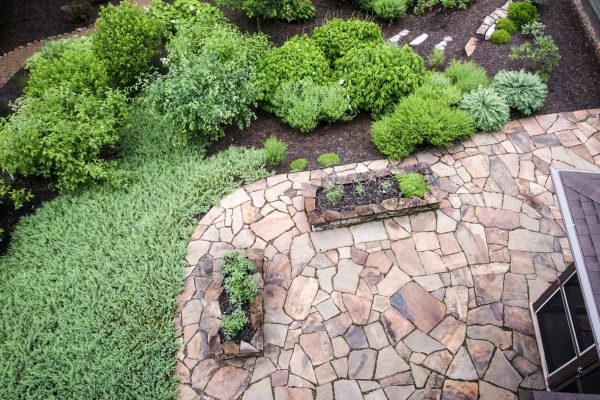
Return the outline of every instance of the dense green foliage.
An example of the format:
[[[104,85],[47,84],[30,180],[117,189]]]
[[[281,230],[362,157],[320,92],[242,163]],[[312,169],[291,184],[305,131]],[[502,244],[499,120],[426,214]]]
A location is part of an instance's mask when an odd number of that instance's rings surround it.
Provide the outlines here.
[[[351,118],[351,108],[348,96],[343,88],[337,83],[316,85],[310,78],[297,81],[284,83],[278,90],[272,102],[272,107],[275,113],[289,125],[304,133],[314,130],[321,121],[332,122],[340,120],[347,120]]]
[[[373,117],[377,118],[391,111],[396,103],[404,96],[409,94],[422,84],[425,72],[423,59],[408,46],[399,47],[388,43],[379,45],[352,49],[341,58],[335,61],[335,79],[340,80],[350,96],[352,106],[354,110],[361,110],[370,111]]]
[[[480,86],[485,87],[489,86],[489,81],[487,75],[487,71],[473,61],[465,61],[453,60],[446,70],[446,76],[451,79],[454,84],[464,93],[467,93],[479,87]]]
[[[310,78],[317,84],[322,84],[329,80],[330,74],[329,62],[322,50],[315,41],[305,36],[296,36],[285,42],[281,47],[271,49],[265,54],[257,64],[257,70],[256,85],[261,91],[261,97],[265,103],[265,107],[269,108],[268,103],[273,99],[278,88],[284,83],[290,81],[294,82],[306,78]]]
[[[524,33],[533,36],[533,42],[526,42],[519,46],[513,48],[509,56],[511,60],[527,60],[532,64],[543,80],[547,81],[553,71],[558,65],[560,61],[560,56],[558,47],[552,37],[544,33],[544,25],[538,22],[533,22],[522,27]]]
[[[471,115],[475,124],[476,129],[483,131],[499,130],[503,128],[510,118],[510,109],[505,99],[492,88],[483,88],[481,87],[467,94],[465,94],[461,102],[460,107]]]
[[[398,174],[394,175],[395,179],[399,186],[402,193],[403,197],[408,198],[418,197],[422,199],[429,190],[428,184],[425,179],[423,175],[419,173],[410,173],[408,174]]]
[[[341,199],[343,195],[343,190],[342,186],[334,185],[330,185],[332,186],[326,186],[323,190],[324,195],[330,205],[336,205]]]
[[[508,31],[501,29],[496,29],[492,34],[490,38],[491,41],[496,44],[505,44],[509,43],[511,39],[511,35]]]
[[[281,19],[289,21],[287,22],[296,21],[309,20],[313,18],[316,11],[310,0],[217,0],[217,5],[228,7],[234,10],[242,10],[249,18],[258,17],[272,19]]]
[[[274,136],[272,136],[266,140],[264,144],[265,161],[273,165],[277,165],[282,163],[286,157],[288,148],[287,144],[283,141]]]
[[[492,81],[491,87],[495,89],[499,94],[505,98],[509,106],[525,115],[529,115],[538,110],[543,106],[547,96],[547,86],[538,75],[521,70],[519,71],[502,71],[498,72]]]
[[[443,66],[445,62],[445,55],[444,51],[436,47],[434,47],[430,53],[427,59],[427,64],[430,68],[435,69],[441,69]]]
[[[508,18],[513,21],[517,28],[521,28],[525,25],[538,20],[539,16],[538,12],[535,6],[527,2],[514,2],[508,5]]]
[[[289,166],[290,166],[290,171],[295,172],[297,172],[302,171],[306,169],[308,165],[308,160],[305,158],[299,158],[292,161]]]
[[[241,308],[237,308],[230,314],[226,314],[222,316],[221,321],[221,326],[226,340],[231,340],[250,322],[245,312]]]
[[[324,167],[331,167],[340,163],[341,161],[340,156],[335,153],[330,152],[332,153],[324,153],[318,156],[317,160],[320,165]]]
[[[140,75],[148,71],[152,57],[157,53],[164,30],[161,25],[129,0],[124,0],[117,6],[110,4],[103,8],[96,22],[96,29],[92,38],[93,48],[97,58],[104,64],[113,83],[121,87],[125,87],[134,84]]]
[[[502,18],[496,21],[496,29],[499,30],[504,30],[511,34],[515,33],[519,30],[518,29],[514,22],[510,19],[506,17],[507,18]]]
[[[372,22],[358,19],[343,20],[338,18],[334,18],[321,26],[314,29],[312,34],[312,38],[323,51],[332,63],[350,50],[359,47],[383,43],[383,40],[380,27],[376,24]]]

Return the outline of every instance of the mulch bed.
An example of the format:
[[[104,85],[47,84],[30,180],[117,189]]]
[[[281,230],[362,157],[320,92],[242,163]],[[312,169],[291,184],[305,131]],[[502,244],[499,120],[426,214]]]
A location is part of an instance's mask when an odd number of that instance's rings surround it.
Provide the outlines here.
[[[369,180],[344,184],[339,186],[342,190],[342,195],[339,201],[335,204],[331,204],[327,199],[324,190],[318,190],[316,198],[316,211],[323,212],[327,210],[340,211],[354,211],[357,205],[381,204],[386,199],[401,197],[401,193],[398,185],[393,176],[384,176]],[[357,189],[360,183],[365,191],[361,194]]]
[[[245,326],[232,340],[234,342],[239,344],[242,340],[250,344],[256,333],[251,324],[250,319],[250,305],[246,304],[242,306],[242,310],[246,313],[249,321]],[[231,305],[229,301],[229,296],[224,289],[218,299],[220,307],[221,313],[223,315],[232,313],[235,310],[236,306]],[[222,343],[226,342],[226,340],[222,330],[219,330],[219,335]]]

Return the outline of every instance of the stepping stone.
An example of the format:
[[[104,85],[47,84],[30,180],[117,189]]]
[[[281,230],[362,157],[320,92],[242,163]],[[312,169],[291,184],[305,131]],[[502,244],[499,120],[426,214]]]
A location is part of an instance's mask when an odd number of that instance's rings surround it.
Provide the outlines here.
[[[428,34],[424,33],[425,34],[422,34],[409,43],[410,46],[416,46],[421,44],[428,38]]]
[[[418,284],[414,282],[410,282],[392,296],[391,305],[395,308],[423,332],[428,332],[442,320],[445,314],[446,306],[430,294]]]

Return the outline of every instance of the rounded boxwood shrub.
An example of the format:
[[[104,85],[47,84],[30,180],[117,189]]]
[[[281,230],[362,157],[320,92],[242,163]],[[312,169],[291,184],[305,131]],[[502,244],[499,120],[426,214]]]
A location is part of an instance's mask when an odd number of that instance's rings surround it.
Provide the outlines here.
[[[460,108],[468,112],[473,119],[476,129],[483,131],[499,130],[504,127],[509,120],[510,116],[510,109],[505,99],[492,88],[483,88],[481,87],[465,95],[461,101]]]
[[[380,27],[375,23],[368,21],[356,19],[343,20],[335,17],[323,25],[314,29],[312,39],[320,46],[327,57],[333,62],[353,48],[383,43],[383,40]]]
[[[400,47],[388,43],[372,46],[352,49],[343,57],[335,61],[335,69],[334,78],[342,83],[350,96],[352,109],[370,111],[375,119],[393,110],[395,104],[403,97],[411,93],[422,84],[425,76],[424,60],[407,45]]]
[[[338,164],[342,161],[341,160],[338,154],[332,152],[330,153],[324,153],[320,155],[319,155],[317,160],[320,165],[324,167],[330,167]]]
[[[374,14],[383,19],[389,21],[403,17],[406,13],[408,8],[408,0],[370,0],[368,7]]]
[[[536,8],[533,4],[526,2],[514,2],[508,5],[508,17],[519,29],[523,26],[527,24],[538,20],[539,16],[538,12]]]
[[[499,94],[505,98],[510,108],[514,109],[525,115],[529,115],[538,110],[544,105],[547,95],[547,86],[537,74],[530,73],[523,70],[518,71],[502,71],[498,72],[492,81],[492,86]]]
[[[444,73],[463,93],[467,93],[479,87],[480,86],[485,87],[489,86],[489,81],[487,75],[487,71],[482,67],[472,61],[467,61],[453,60]]]
[[[508,31],[501,29],[497,30],[495,30],[492,34],[490,38],[491,41],[496,44],[505,44],[509,43],[511,39],[511,35]]]
[[[290,81],[296,81],[306,78],[310,78],[317,84],[324,83],[330,79],[330,64],[322,50],[315,41],[305,36],[295,36],[286,42],[280,47],[272,49],[265,53],[257,64],[256,85],[262,92],[260,97],[266,103],[266,108],[270,109],[268,103],[273,99],[278,88],[284,83]]]
[[[502,18],[496,21],[496,29],[499,30],[504,30],[511,34],[515,33],[519,30],[515,24],[511,19],[507,18]]]
[[[393,159],[399,159],[407,156],[414,152],[420,145],[426,142],[436,145],[449,145],[458,139],[471,136],[475,130],[474,123],[469,114],[462,110],[451,108],[439,101],[434,101],[411,95],[400,102],[393,113],[374,123],[371,130],[372,140],[380,152]]]

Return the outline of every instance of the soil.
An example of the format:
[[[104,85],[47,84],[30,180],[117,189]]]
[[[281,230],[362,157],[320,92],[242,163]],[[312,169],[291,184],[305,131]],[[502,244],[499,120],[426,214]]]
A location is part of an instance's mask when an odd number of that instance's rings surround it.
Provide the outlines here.
[[[316,198],[316,211],[323,212],[327,210],[340,211],[353,211],[355,207],[360,205],[379,204],[385,200],[388,199],[401,197],[400,187],[392,176],[384,176],[375,179],[350,183],[337,186],[342,189],[342,194],[339,201],[334,204],[330,203],[326,196],[324,189],[318,190]]]
[[[234,342],[239,344],[242,340],[250,344],[256,333],[256,330],[253,330],[250,321],[250,305],[247,304],[241,307],[247,316],[249,321],[246,325],[232,340]],[[220,306],[221,314],[223,315],[232,313],[235,310],[236,306],[231,305],[229,302],[229,297],[225,290],[223,291],[218,299]],[[226,340],[222,330],[219,330],[220,339],[223,344]]]

